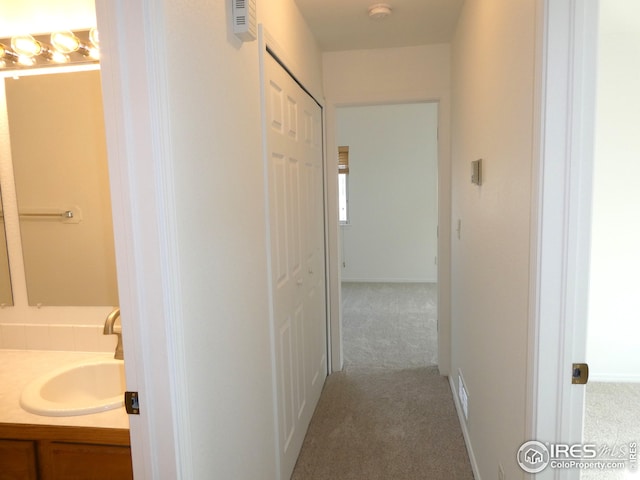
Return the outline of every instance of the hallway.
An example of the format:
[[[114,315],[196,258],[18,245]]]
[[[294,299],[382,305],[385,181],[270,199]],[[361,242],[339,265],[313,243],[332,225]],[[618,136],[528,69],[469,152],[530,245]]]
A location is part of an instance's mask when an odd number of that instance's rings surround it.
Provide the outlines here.
[[[292,478],[296,480],[353,480],[474,479],[447,377],[440,376],[437,369],[436,285],[424,283],[342,283],[345,369],[328,377],[304,441]]]
[[[400,370],[367,368],[363,369],[349,368],[328,377],[292,476],[292,480],[375,480],[474,479],[447,378],[439,375],[435,366]]]

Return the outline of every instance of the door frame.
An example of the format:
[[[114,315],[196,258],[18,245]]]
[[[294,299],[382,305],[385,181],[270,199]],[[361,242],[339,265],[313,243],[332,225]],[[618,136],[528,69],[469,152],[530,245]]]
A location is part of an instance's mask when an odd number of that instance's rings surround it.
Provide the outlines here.
[[[451,360],[451,310],[450,289],[451,267],[450,253],[451,235],[451,164],[450,141],[450,99],[448,91],[424,91],[416,93],[391,92],[386,94],[366,94],[326,100],[326,152],[337,152],[338,146],[336,138],[336,109],[342,107],[418,103],[438,103],[438,243],[437,247],[438,263],[437,275],[438,289],[438,366],[441,375],[449,375]],[[341,371],[344,363],[342,335],[341,276],[341,248],[338,212],[338,183],[337,179],[338,163],[337,155],[325,155],[326,163],[327,218],[328,236],[328,260],[332,276],[327,278],[329,283],[330,363],[331,372]]]
[[[593,163],[593,137],[595,121],[595,96],[598,0],[545,0],[541,6],[541,33],[544,44],[537,62],[538,68],[539,128],[534,137],[539,147],[534,175],[538,180],[532,201],[531,302],[531,319],[529,337],[529,375],[527,415],[527,433],[530,439],[551,442],[578,443],[582,442],[582,418],[585,386],[571,385],[572,362],[585,362],[587,324],[586,311],[588,289],[591,201],[591,182]],[[535,476],[541,479],[563,479],[578,478],[578,471],[548,469]]]
[[[146,0],[96,0],[96,17],[102,45],[101,71],[107,141],[120,306],[123,318],[136,319],[122,324],[125,342],[127,390],[139,391],[143,414],[129,416],[134,477],[163,479],[192,478],[191,443],[189,428],[187,373],[185,364],[179,260],[176,247],[178,216],[172,182],[173,170],[171,159],[171,114],[168,110],[169,87],[166,75],[168,60],[164,54],[166,40],[163,3]]]

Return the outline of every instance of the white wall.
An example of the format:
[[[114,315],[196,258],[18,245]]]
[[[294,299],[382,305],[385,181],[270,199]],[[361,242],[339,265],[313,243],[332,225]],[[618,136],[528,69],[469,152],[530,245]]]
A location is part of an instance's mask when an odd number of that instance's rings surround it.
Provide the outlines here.
[[[524,478],[524,472],[516,465],[515,452],[525,439],[527,350],[528,346],[530,227],[534,104],[535,31],[536,11],[535,0],[497,0],[493,1],[467,0],[462,10],[452,48],[452,217],[454,228],[452,240],[452,384],[457,391],[458,370],[462,372],[468,390],[469,418],[463,425],[478,478],[495,479],[501,462],[508,479]],[[471,161],[483,158],[484,179],[481,187],[470,182]],[[458,235],[456,226],[459,220],[461,227]]]
[[[637,185],[640,174],[640,135],[640,94],[637,87],[637,79],[640,75],[640,4],[623,0],[608,0],[600,3],[599,52],[597,87],[597,110],[593,194],[592,238],[587,356],[591,379],[609,381],[623,380],[640,382],[640,302],[637,273],[640,269],[640,227],[638,223],[640,208],[640,190]]]
[[[168,62],[165,73],[169,95],[162,111],[170,112],[171,151],[166,153],[175,177],[169,179],[174,197],[165,199],[176,213],[174,254],[181,277],[175,293],[180,298],[181,340],[185,378],[179,379],[189,391],[188,405],[182,406],[188,414],[177,427],[193,447],[182,455],[193,478],[276,479],[274,410],[272,380],[262,141],[258,42],[242,43],[229,33],[230,3],[213,0],[166,0],[163,12],[167,57],[180,60]],[[321,63],[316,45],[293,0],[258,1],[258,19],[285,52],[296,74],[314,91],[319,91],[321,83]],[[188,39],[188,45],[207,46],[194,49],[185,48],[184,39]]]
[[[339,108],[337,112],[337,142],[349,146],[349,224],[341,226],[342,240],[342,281],[436,282],[437,226],[437,103],[418,103],[414,104],[386,105]]]
[[[7,240],[10,260],[14,306],[0,309],[0,347],[16,349],[56,349],[90,351],[109,351],[115,348],[115,338],[102,336],[101,325],[112,307],[29,307],[28,302],[18,222],[13,223],[7,218]],[[23,33],[45,33],[60,29],[77,29],[88,28],[96,24],[94,0],[58,0],[51,2],[40,0],[27,0],[19,2],[0,0],[0,8],[3,13],[0,19],[0,38]],[[10,147],[8,135],[1,135],[0,140],[0,177],[5,210],[17,211],[13,174],[10,162]],[[6,118],[4,104],[4,88],[1,88],[0,123],[6,133]]]
[[[450,48],[448,44],[433,45],[371,50],[360,50],[337,52],[328,52],[323,54],[324,79],[325,97],[338,105],[386,103],[415,100],[427,96],[437,99],[449,92],[450,84],[449,62]]]
[[[438,248],[438,275],[439,367],[442,374],[449,372],[449,359],[450,345],[449,332],[450,307],[449,288],[450,200],[449,196],[450,176],[450,139],[449,134],[450,116],[450,46],[445,44],[435,45],[375,50],[362,50],[339,52],[330,52],[323,54],[323,81],[326,100],[327,152],[337,151],[336,126],[336,107],[348,106],[433,101],[438,102],[439,141],[438,145],[439,207],[438,218],[440,229]],[[328,184],[328,208],[333,217],[332,223],[330,218],[329,244],[331,265],[340,271],[339,236],[336,179]],[[332,356],[334,368],[339,368],[341,359],[340,342],[339,297],[331,299],[331,335],[333,347]],[[337,157],[327,155],[327,172],[337,172]],[[338,279],[332,278],[332,290],[339,291]]]

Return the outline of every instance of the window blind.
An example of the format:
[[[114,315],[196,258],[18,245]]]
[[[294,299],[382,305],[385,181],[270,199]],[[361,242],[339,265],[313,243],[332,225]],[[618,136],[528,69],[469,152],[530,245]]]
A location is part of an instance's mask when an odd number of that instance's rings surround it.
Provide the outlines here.
[[[349,146],[338,146],[338,174],[349,174]]]

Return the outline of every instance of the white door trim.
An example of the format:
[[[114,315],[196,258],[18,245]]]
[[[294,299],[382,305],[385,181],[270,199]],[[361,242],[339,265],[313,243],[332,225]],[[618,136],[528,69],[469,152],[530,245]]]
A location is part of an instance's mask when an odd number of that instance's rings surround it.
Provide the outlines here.
[[[140,392],[141,415],[129,416],[134,474],[136,478],[174,479],[191,478],[189,420],[184,359],[179,262],[177,256],[176,208],[174,202],[170,114],[167,110],[169,89],[166,77],[164,14],[162,3],[149,0],[96,0],[97,22],[101,33],[103,55],[101,65],[111,189],[119,289],[125,343],[127,389]]]
[[[597,0],[545,0],[543,9],[542,34],[544,41],[541,61],[542,71],[540,126],[540,160],[534,176],[540,182],[532,200],[535,212],[532,216],[532,319],[530,332],[529,405],[527,409],[529,435],[531,439],[552,442],[580,442],[582,435],[582,407],[584,387],[571,385],[571,363],[584,360],[586,340],[586,308],[589,249],[591,182],[595,96],[595,75]],[[547,469],[535,477],[542,479],[578,478],[576,471]]]

